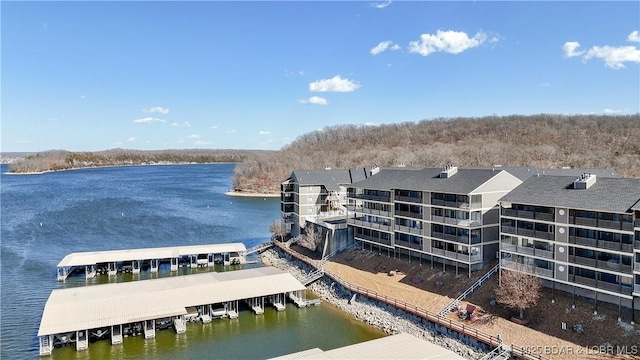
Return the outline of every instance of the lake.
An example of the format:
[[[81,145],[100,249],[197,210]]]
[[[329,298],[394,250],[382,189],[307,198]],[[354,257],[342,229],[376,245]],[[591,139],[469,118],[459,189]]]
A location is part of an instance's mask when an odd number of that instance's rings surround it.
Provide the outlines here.
[[[2,165],[0,196],[1,213],[1,289],[1,332],[0,359],[39,359],[37,332],[46,300],[53,289],[74,286],[96,286],[109,280],[104,276],[86,282],[83,277],[71,277],[65,282],[56,282],[56,264],[66,255],[73,252],[234,242],[241,242],[250,247],[269,240],[269,224],[280,217],[280,199],[231,197],[224,194],[232,187],[231,178],[235,164],[207,164],[203,165],[170,165],[97,168],[29,175],[9,175],[7,165]],[[51,359],[138,359],[146,356],[161,359],[191,358],[222,359],[261,359],[317,347],[326,350],[385,336],[381,331],[366,326],[326,303],[318,307],[297,309],[292,303],[283,313],[268,307],[261,317],[245,310],[234,320],[216,320],[208,324],[188,323],[186,334],[178,335],[171,329],[156,332],[156,339],[145,340],[140,337],[127,337],[123,344],[112,346],[108,340],[91,343],[87,351],[76,352],[74,347],[54,349]],[[115,281],[129,281],[132,276],[118,275]],[[170,276],[169,272],[161,272],[159,276]],[[140,277],[144,279],[151,275],[143,273]],[[228,268],[219,271],[232,271]]]

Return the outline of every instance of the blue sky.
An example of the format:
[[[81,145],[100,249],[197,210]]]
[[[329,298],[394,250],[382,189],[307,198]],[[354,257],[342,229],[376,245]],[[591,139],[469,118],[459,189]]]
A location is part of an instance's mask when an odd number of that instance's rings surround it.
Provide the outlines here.
[[[640,112],[640,2],[413,2],[405,1],[307,2],[2,2],[1,148],[2,152],[59,149],[86,151],[117,148],[142,149],[232,148],[241,149],[278,149],[304,133],[336,124],[376,125],[445,117],[551,113],[568,114],[631,114]]]

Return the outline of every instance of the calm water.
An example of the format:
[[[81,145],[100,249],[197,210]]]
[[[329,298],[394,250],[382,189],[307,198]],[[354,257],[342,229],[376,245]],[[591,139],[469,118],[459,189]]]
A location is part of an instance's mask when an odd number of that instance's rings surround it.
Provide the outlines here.
[[[67,253],[83,251],[233,242],[242,242],[248,247],[269,240],[268,226],[279,214],[279,200],[228,197],[224,194],[231,186],[231,176],[234,165],[229,164],[150,166],[90,169],[35,175],[5,175],[6,165],[1,168],[1,344],[0,359],[38,358],[37,330],[45,303],[52,289],[73,286],[90,286],[110,280],[105,276],[88,282],[78,276],[60,284],[55,280],[55,266]],[[179,358],[260,359],[315,347],[330,349],[383,336],[380,332],[353,320],[324,302],[320,307],[298,309],[291,305],[282,313],[268,307],[262,317],[243,310],[238,319],[215,321],[209,324],[190,323],[186,334],[178,336],[171,330],[157,331],[155,340],[145,340],[139,337],[126,338],[122,346],[111,346],[108,340],[90,344],[88,351],[77,352],[71,347],[53,350],[52,359],[135,359],[143,357],[174,359]],[[117,276],[116,281],[128,281],[132,275]],[[149,278],[149,274],[142,273],[141,278]],[[169,274],[162,270],[159,277]]]

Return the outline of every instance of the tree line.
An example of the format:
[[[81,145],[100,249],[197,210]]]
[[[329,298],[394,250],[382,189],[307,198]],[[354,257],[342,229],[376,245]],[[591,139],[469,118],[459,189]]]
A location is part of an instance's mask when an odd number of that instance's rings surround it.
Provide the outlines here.
[[[534,115],[489,116],[478,118],[445,118],[376,126],[352,125],[338,125],[303,134],[290,144],[275,152],[252,154],[236,166],[233,177],[234,189],[243,191],[278,192],[280,182],[288,177],[293,170],[321,169],[326,167],[339,168],[358,168],[377,164],[384,167],[404,165],[408,167],[439,167],[448,163],[470,167],[501,165],[506,166],[531,166],[541,168],[558,168],[566,166],[574,168],[610,168],[617,170],[622,177],[640,178],[640,114],[628,115],[569,115],[540,114]]]
[[[52,150],[28,155],[10,165],[9,172],[20,173],[26,173],[63,170],[78,168],[105,166],[145,165],[154,164],[183,163],[238,163],[244,161],[247,157],[263,153],[268,153],[268,151],[248,150],[201,150],[197,149],[177,150],[155,150],[151,151],[116,149],[96,152],[73,152],[62,150]]]

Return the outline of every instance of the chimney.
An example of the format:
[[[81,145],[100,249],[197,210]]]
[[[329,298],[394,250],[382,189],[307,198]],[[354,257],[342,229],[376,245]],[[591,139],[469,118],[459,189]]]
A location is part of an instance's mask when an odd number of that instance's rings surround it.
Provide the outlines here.
[[[375,174],[379,172],[380,170],[379,166],[377,164],[372,168],[371,168],[370,172],[370,176]]]
[[[583,173],[579,178],[574,181],[574,189],[587,189],[593,185],[596,181],[596,176],[595,174],[587,173]]]
[[[457,167],[452,164],[447,164],[441,172],[440,174],[440,178],[449,178],[457,173]]]

